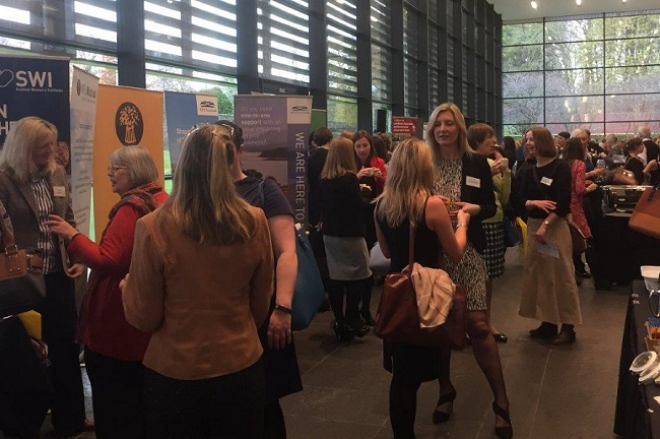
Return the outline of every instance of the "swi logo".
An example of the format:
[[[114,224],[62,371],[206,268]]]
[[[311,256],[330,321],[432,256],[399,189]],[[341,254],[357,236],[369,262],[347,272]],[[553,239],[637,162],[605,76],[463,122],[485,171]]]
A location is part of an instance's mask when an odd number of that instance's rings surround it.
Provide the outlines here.
[[[8,69],[4,69],[0,71],[0,88],[4,88],[15,82],[16,89],[53,89],[53,83],[52,72],[46,71],[32,71],[20,70],[15,72]]]
[[[144,128],[142,115],[138,107],[131,102],[123,102],[118,108],[115,118],[116,133],[119,140],[124,146],[137,145],[141,140]]]

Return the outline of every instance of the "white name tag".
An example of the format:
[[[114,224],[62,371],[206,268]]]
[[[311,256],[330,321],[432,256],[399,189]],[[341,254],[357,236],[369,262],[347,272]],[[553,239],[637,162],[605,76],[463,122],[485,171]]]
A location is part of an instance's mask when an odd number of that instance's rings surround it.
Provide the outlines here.
[[[543,177],[541,180],[541,183],[548,186],[552,186],[551,185],[553,181],[554,180],[547,177]]]
[[[65,197],[66,195],[65,187],[63,186],[54,186],[53,188],[54,196],[59,197]]]
[[[481,184],[480,183],[480,179],[474,177],[468,176],[466,178],[466,184],[469,186],[477,188],[480,188]]]

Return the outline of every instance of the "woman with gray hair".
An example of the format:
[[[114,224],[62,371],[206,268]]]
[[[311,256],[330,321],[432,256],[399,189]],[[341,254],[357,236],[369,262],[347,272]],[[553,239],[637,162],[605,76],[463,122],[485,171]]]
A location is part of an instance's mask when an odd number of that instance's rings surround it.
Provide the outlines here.
[[[63,241],[49,233],[46,222],[50,214],[62,216],[74,231],[75,224],[68,181],[65,170],[55,162],[54,152],[58,137],[58,130],[52,123],[37,117],[26,117],[13,124],[6,138],[0,157],[0,201],[5,207],[13,223],[16,242],[19,248],[28,249],[40,253],[44,260],[43,272],[46,283],[46,297],[38,310],[42,316],[43,339],[49,348],[50,368],[54,391],[50,404],[53,425],[58,435],[65,436],[93,428],[93,424],[85,419],[83,388],[78,358],[79,346],[74,342],[77,318],[73,278],[81,276],[85,270],[84,265],[76,263],[69,266]]]
[[[135,229],[138,219],[152,211],[166,200],[167,196],[159,182],[157,169],[147,149],[141,146],[129,146],[116,149],[111,156],[108,174],[113,191],[121,197],[111,210],[108,223],[98,245],[78,232],[59,216],[52,215],[46,223],[51,231],[70,242],[66,250],[93,270],[82,307],[79,328],[80,340],[85,346],[85,359],[92,390],[92,397],[97,438],[144,438],[143,410],[141,405],[144,370],[142,362],[150,337],[149,333],[138,330],[126,321],[119,284],[129,270],[134,243]]]

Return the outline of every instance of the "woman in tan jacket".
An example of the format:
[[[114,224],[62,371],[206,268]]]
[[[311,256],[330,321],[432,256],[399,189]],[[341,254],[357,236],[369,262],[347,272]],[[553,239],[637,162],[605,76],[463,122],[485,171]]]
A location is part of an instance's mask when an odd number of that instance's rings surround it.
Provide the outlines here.
[[[144,387],[145,417],[147,438],[260,438],[263,434],[265,379],[261,360],[262,350],[257,331],[267,315],[272,290],[273,260],[267,221],[261,210],[250,206],[237,195],[229,170],[236,152],[235,145],[221,128],[205,124],[191,132],[186,139],[175,175],[172,197],[161,208],[138,221],[130,271],[123,294],[126,320],[137,328],[153,333],[143,361],[146,368]]]

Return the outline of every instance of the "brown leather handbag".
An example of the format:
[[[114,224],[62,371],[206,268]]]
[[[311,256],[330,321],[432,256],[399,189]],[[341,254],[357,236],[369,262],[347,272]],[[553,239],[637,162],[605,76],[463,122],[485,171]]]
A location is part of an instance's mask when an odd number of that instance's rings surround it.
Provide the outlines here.
[[[4,317],[33,309],[38,305],[46,294],[45,283],[42,273],[42,259],[38,256],[17,248],[8,215],[0,202],[0,230],[1,234],[0,245],[0,317]]]
[[[466,337],[465,322],[467,310],[467,303],[465,290],[457,284],[453,299],[452,308],[447,317],[445,323],[431,330],[421,328],[417,299],[410,273],[414,263],[414,251],[415,229],[411,224],[410,229],[409,264],[401,273],[392,273],[386,276],[374,328],[375,335],[385,340],[432,348],[445,348],[462,349],[466,344]]]
[[[646,188],[636,205],[628,224],[630,228],[641,233],[660,239],[660,194],[656,194],[660,186],[660,181],[653,187]]]

